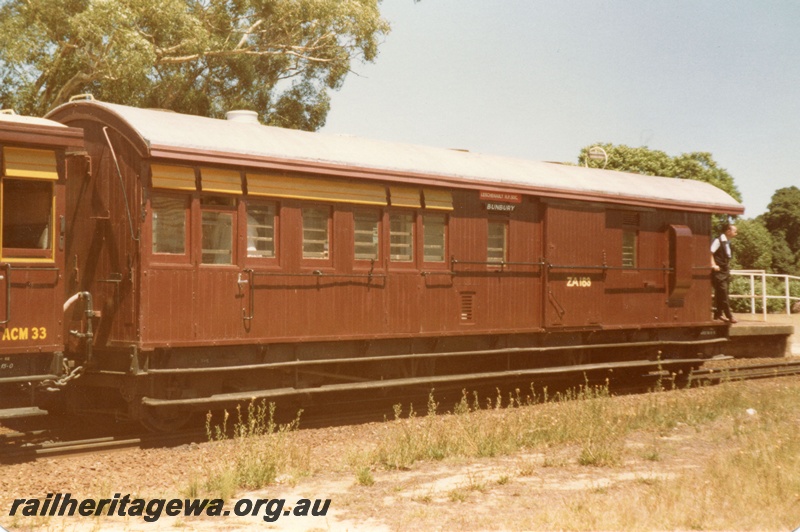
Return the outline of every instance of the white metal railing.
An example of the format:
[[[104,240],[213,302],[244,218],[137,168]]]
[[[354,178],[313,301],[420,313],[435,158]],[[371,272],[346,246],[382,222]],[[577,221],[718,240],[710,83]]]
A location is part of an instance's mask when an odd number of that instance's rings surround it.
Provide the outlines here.
[[[756,299],[761,301],[763,318],[766,320],[767,312],[767,299],[780,299],[784,300],[785,314],[790,315],[793,301],[800,301],[800,297],[791,296],[790,289],[791,281],[800,282],[800,277],[788,275],[767,273],[763,270],[731,270],[731,276],[749,277],[749,294],[731,294],[729,298],[750,299],[751,314],[756,314]],[[768,294],[767,285],[767,277],[783,279],[783,295],[772,295]],[[760,294],[756,294],[756,277],[760,277]]]

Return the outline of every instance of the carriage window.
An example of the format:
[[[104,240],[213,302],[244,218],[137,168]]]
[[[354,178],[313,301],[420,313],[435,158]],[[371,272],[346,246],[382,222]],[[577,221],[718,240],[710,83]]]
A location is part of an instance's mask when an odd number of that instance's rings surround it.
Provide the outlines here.
[[[201,199],[202,217],[202,264],[232,264],[233,254],[233,214],[229,209],[235,206],[235,199],[226,197],[205,197]]]
[[[53,199],[53,190],[51,182],[5,179],[3,184],[2,223],[3,250],[7,255],[9,250],[19,250],[19,254],[26,256],[33,256],[21,250],[48,250],[51,246],[51,230]],[[36,256],[43,256],[40,251]]]
[[[303,237],[303,258],[308,259],[329,259],[329,227],[330,209],[319,207],[304,207],[302,211]]]
[[[637,268],[637,234],[636,230],[630,229],[624,229],[622,235],[622,266],[626,268]]]
[[[635,268],[638,266],[637,255],[637,247],[639,220],[639,214],[635,212],[624,212],[622,223],[622,267],[627,268]]]
[[[433,214],[427,214],[423,216],[424,250],[424,261],[429,262],[444,262],[445,258],[445,215]]]
[[[413,237],[414,239],[413,225],[414,219],[413,214],[399,213],[390,215],[390,259],[394,262],[411,262],[413,259]]]
[[[247,257],[271,258],[275,257],[275,205],[247,205]]]
[[[487,255],[487,262],[500,263],[507,261],[507,224],[504,222],[497,222],[489,221],[488,226]]]
[[[363,211],[355,211],[354,216],[354,256],[355,260],[377,260],[379,247],[379,216],[377,212]]]
[[[154,195],[151,200],[152,212],[152,253],[169,254],[184,254],[186,250],[186,221],[187,199],[169,196]]]

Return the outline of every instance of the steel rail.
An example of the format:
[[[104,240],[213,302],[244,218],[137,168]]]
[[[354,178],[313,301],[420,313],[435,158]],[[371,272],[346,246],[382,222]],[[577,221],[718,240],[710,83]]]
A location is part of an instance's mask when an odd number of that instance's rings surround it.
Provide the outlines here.
[[[746,366],[739,366],[719,368],[706,368],[695,371],[691,374],[689,379],[690,383],[697,383],[737,381],[796,375],[800,374],[800,362],[782,362],[780,363],[758,364]]]
[[[39,458],[118,450],[129,448],[163,446],[184,442],[190,439],[196,441],[200,439],[205,442],[208,436],[204,433],[194,431],[183,433],[133,436],[123,437],[107,436],[95,438],[33,444],[28,445],[24,444],[0,451],[0,463],[16,462],[39,459]]]

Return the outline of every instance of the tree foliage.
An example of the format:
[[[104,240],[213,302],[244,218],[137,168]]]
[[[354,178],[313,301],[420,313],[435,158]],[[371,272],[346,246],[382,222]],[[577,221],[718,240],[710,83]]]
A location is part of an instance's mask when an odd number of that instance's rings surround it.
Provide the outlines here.
[[[773,240],[771,235],[760,219],[742,219],[737,221],[738,234],[733,244],[735,252],[733,256],[733,269],[760,270],[770,271],[773,263]]]
[[[97,99],[143,107],[166,108],[191,114],[219,116],[231,108],[256,110],[265,123],[316,131],[324,124],[329,108],[328,90],[340,88],[354,60],[374,61],[381,38],[390,30],[387,22],[379,15],[379,0],[159,0],[0,0],[0,104],[26,114],[41,115],[78,93],[91,92]]]
[[[741,201],[741,195],[735,184],[732,176],[725,170],[719,167],[708,152],[694,152],[672,157],[662,151],[654,150],[644,147],[631,147],[624,145],[616,145],[607,143],[591,145],[602,147],[608,155],[607,169],[667,177],[697,180],[709,183],[725,191],[738,201]],[[584,166],[588,158],[588,152],[591,146],[587,146],[581,150],[578,163]],[[604,161],[589,160],[589,167],[603,168]]]
[[[794,275],[800,275],[800,189],[794,186],[778,189],[773,195],[767,211],[761,217],[764,224],[772,236],[773,242],[773,269],[778,272]]]

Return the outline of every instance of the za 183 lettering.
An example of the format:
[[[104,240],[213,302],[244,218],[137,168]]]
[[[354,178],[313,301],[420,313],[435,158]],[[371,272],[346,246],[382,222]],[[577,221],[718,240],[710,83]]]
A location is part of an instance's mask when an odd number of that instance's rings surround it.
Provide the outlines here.
[[[591,287],[591,278],[587,276],[578,277],[574,276],[568,276],[567,279],[567,287]]]

